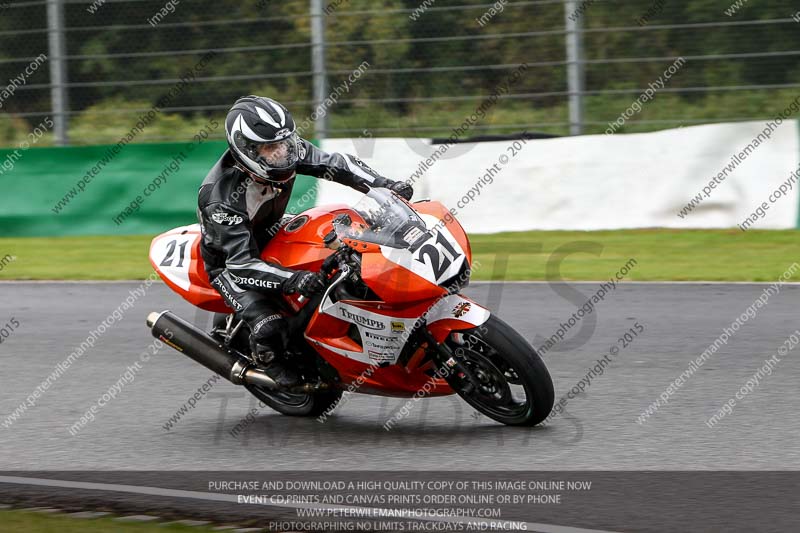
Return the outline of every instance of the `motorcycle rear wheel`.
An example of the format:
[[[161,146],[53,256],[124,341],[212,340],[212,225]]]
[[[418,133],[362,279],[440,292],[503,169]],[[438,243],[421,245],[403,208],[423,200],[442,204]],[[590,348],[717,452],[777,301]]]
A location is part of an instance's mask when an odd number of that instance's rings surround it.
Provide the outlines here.
[[[276,411],[289,416],[318,416],[334,408],[342,396],[341,390],[329,390],[310,393],[291,393],[279,391],[273,391],[252,385],[246,385],[247,390],[262,402]]]
[[[290,416],[318,416],[334,408],[342,396],[342,391],[334,389],[324,390],[308,393],[292,393],[281,391],[274,391],[254,385],[246,384],[245,388],[263,403],[279,413]],[[233,347],[243,353],[247,353],[249,349],[249,329],[246,324],[239,331],[232,343]],[[217,313],[214,318],[214,324],[216,328],[224,328],[224,323],[227,315]]]
[[[482,414],[506,425],[533,426],[544,420],[550,414],[554,401],[554,391],[552,379],[542,359],[530,344],[511,327],[493,314],[482,327],[463,332],[459,343],[451,336],[446,343],[478,381],[478,386],[470,387],[469,380],[455,372],[446,377],[449,384],[465,401]],[[519,398],[520,393],[524,393],[524,399]]]

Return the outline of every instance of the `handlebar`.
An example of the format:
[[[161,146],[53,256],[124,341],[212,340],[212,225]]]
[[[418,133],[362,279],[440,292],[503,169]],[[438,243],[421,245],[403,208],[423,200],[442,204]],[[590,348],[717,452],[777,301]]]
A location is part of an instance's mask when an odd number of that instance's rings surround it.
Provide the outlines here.
[[[336,269],[342,274],[332,281],[325,290],[325,296],[327,296],[331,289],[342,281],[352,272],[352,268],[346,257],[350,252],[349,248],[343,246],[325,259],[320,269],[320,273],[327,279]],[[303,304],[309,300],[306,296],[300,295],[297,299],[298,303]]]

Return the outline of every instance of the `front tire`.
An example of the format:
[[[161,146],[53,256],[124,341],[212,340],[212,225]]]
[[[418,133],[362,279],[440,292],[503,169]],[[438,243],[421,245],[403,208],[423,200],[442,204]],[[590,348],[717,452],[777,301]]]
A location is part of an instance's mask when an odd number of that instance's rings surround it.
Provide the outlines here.
[[[454,373],[447,377],[448,383],[467,403],[486,416],[507,425],[532,426],[541,422],[550,414],[554,401],[554,391],[552,379],[543,361],[531,345],[511,327],[493,314],[481,327],[459,333],[457,337],[452,336],[445,342],[456,353],[457,357],[479,381],[478,387],[470,387],[469,381]],[[524,398],[519,397],[522,392]]]

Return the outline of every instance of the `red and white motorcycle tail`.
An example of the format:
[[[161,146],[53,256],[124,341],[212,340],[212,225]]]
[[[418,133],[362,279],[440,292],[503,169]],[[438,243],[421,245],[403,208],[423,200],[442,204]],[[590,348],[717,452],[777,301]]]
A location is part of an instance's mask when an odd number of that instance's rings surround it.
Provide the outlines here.
[[[220,295],[210,284],[200,252],[201,232],[199,224],[194,224],[173,229],[154,238],[150,245],[149,258],[151,265],[169,287],[183,298],[192,304],[205,310],[213,312],[227,313],[231,312]]]

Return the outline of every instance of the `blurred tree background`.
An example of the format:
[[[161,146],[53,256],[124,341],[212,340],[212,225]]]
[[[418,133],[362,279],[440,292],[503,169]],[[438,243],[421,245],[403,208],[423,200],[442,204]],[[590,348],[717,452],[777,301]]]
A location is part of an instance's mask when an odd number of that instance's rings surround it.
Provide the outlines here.
[[[357,136],[367,127],[377,136],[443,136],[460,123],[521,63],[531,64],[521,78],[476,127],[475,133],[506,133],[524,130],[563,134],[568,132],[564,2],[560,0],[506,1],[438,0],[422,13],[420,0],[326,0],[326,64],[329,90],[341,85],[363,60],[370,68],[330,110],[330,136]],[[211,49],[219,52],[186,90],[136,141],[186,140],[210,118],[220,118],[238,96],[252,93],[268,95],[287,103],[300,122],[313,111],[309,1],[180,0],[155,28],[147,22],[166,5],[164,0],[108,0],[90,13],[91,2],[67,0],[65,9],[70,139],[73,144],[112,143],[132,127],[141,111],[146,111]],[[795,0],[750,1],[731,17],[725,13],[733,0],[588,0],[582,15],[586,81],[586,133],[600,133],[681,55],[688,61],[621,131],[646,131],[705,122],[764,119],[772,116],[800,94],[800,24],[791,18],[800,8]],[[0,79],[9,80],[19,76],[34,57],[48,52],[46,1],[18,1],[2,9],[0,20]],[[10,146],[26,135],[51,112],[49,71],[46,63],[3,102],[0,118],[0,144]],[[492,9],[496,12],[481,25],[477,20]]]

